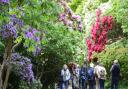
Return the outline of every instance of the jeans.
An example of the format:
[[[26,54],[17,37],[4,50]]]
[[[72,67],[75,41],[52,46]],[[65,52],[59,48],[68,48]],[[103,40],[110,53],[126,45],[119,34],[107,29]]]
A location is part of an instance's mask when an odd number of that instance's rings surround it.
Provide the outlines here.
[[[87,85],[86,87],[86,80],[84,79],[82,79],[82,89],[86,89]]]
[[[111,85],[111,89],[118,89],[118,87],[119,79],[117,78],[112,78]]]
[[[63,81],[63,85],[62,89],[68,89],[69,83],[68,79],[67,81]]]
[[[101,79],[99,79],[99,81],[100,89],[104,89],[104,84],[105,80]]]
[[[89,80],[89,89],[95,89],[95,80]]]
[[[60,82],[59,87],[61,88],[59,89],[63,89],[63,82]]]

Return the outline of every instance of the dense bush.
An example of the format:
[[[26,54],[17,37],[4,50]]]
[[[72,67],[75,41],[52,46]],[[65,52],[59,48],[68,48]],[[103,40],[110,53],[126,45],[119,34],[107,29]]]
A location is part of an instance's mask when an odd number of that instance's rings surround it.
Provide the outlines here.
[[[95,56],[97,56],[99,59],[104,65],[107,70],[107,77],[108,75],[107,79],[108,83],[107,86],[109,85],[110,87],[110,80],[111,82],[110,77],[111,79],[110,69],[113,62],[113,60],[118,59],[120,64],[121,72],[121,77],[120,81],[123,83],[120,83],[125,85],[128,81],[128,75],[127,77],[128,73],[128,70],[127,72],[128,66],[127,67],[128,62],[127,59],[128,61],[127,55],[128,57],[128,47],[127,49],[128,40],[125,39],[127,38],[122,38],[122,39],[110,45],[108,45],[106,50],[101,53],[92,55]]]

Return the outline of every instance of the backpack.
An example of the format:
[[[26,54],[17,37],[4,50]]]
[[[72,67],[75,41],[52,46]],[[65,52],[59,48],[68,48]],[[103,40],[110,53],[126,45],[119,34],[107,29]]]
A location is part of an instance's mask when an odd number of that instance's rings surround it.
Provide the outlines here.
[[[74,75],[73,78],[72,82],[74,86],[75,89],[79,88],[79,78],[78,77]]]
[[[86,80],[87,78],[87,69],[82,67],[80,73],[81,79],[82,79]]]
[[[94,69],[93,68],[89,68],[88,71],[88,80],[93,80],[94,78]]]
[[[105,69],[101,67],[99,71],[99,74],[101,79],[105,79],[106,77],[106,73]]]

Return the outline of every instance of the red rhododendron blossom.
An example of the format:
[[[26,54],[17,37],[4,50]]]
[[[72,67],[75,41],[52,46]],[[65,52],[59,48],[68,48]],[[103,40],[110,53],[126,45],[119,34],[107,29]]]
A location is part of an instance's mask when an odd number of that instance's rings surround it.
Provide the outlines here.
[[[100,28],[100,22],[98,22],[95,24],[95,27],[98,31]]]
[[[96,16],[99,17],[101,14],[101,10],[99,8],[96,12]]]
[[[100,15],[101,15],[101,11],[99,8],[96,12],[96,21],[93,25],[91,31],[91,38],[87,39],[86,42],[88,49],[87,47],[88,51],[88,61],[90,62],[92,57],[91,57],[93,52],[97,52],[98,53],[102,52],[105,48],[105,44],[106,45],[108,40],[107,37],[108,30],[112,30],[113,24],[113,17],[111,16],[105,16],[101,18]]]

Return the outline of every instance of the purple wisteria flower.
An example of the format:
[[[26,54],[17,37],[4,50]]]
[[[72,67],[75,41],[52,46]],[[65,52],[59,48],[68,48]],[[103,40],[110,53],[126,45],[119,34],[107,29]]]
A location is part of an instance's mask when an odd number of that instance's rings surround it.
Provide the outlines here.
[[[10,22],[9,23],[2,26],[2,30],[0,32],[1,33],[3,38],[7,38],[11,37],[16,38],[17,36],[17,29],[16,28],[17,26],[22,27],[23,25],[23,21],[17,18],[16,19],[16,15],[11,15],[10,18]]]
[[[18,66],[17,70],[15,71],[18,71],[19,75],[22,80],[26,80],[30,83],[31,82],[34,80],[34,74],[32,68],[32,66],[31,59],[25,57],[20,55],[21,54],[15,53],[14,53],[13,52],[12,57],[13,64]]]
[[[29,32],[25,32],[27,33],[25,34],[27,38],[34,38],[34,37],[33,33],[28,31]]]
[[[0,3],[9,3],[9,0],[0,0]]]
[[[39,37],[35,37],[34,39],[36,42],[40,42],[40,38]]]
[[[70,7],[69,7],[67,2],[65,1],[60,1],[60,3],[63,7],[64,8],[64,12],[60,13],[59,16],[59,21],[62,21],[64,25],[68,27],[70,31],[71,30],[75,30],[76,29],[80,31],[81,33],[82,31],[82,20],[80,15],[77,15],[74,13],[73,12]]]
[[[63,13],[59,15],[59,20],[62,21],[66,18],[66,14],[64,13]]]
[[[40,42],[40,37],[36,34],[39,34],[39,31],[34,28],[30,27],[29,28],[25,33],[26,38],[32,39],[36,41],[36,42]]]
[[[34,52],[34,56],[39,56],[37,55],[41,54],[41,48],[40,47],[36,47],[35,51]]]

